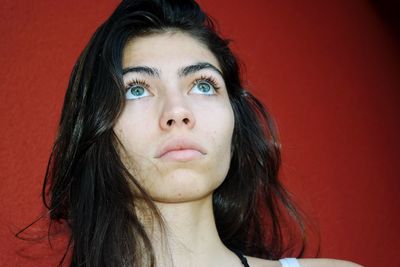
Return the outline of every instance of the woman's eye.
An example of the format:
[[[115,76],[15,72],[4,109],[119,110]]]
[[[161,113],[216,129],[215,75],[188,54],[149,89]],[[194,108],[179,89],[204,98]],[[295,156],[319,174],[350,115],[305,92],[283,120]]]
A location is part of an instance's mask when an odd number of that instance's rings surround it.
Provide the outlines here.
[[[216,88],[208,82],[206,81],[200,81],[196,82],[191,91],[193,93],[199,94],[212,95],[216,93]]]
[[[126,93],[126,99],[130,100],[135,99],[137,99],[151,95],[147,89],[140,85],[134,85],[130,87],[129,87]]]

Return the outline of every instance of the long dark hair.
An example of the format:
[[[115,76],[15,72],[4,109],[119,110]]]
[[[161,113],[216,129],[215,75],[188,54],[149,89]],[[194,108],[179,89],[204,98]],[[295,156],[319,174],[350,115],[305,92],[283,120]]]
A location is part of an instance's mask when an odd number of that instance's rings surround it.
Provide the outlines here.
[[[67,249],[71,254],[71,266],[97,267],[102,266],[155,266],[155,257],[151,243],[136,213],[137,205],[133,191],[140,192],[142,198],[146,200],[148,210],[153,211],[154,219],[162,221],[151,198],[125,167],[120,158],[117,148],[121,145],[113,131],[113,127],[124,106],[125,94],[122,77],[122,52],[127,41],[140,36],[171,31],[184,32],[205,45],[214,55],[220,64],[234,114],[235,122],[232,143],[232,157],[228,174],[221,186],[213,193],[213,206],[218,232],[223,242],[228,248],[241,251],[247,255],[269,259],[277,259],[287,252],[289,246],[282,240],[283,218],[288,217],[294,219],[302,237],[302,248],[304,248],[304,226],[300,213],[290,200],[289,195],[278,180],[278,172],[280,165],[280,147],[273,121],[261,103],[248,91],[243,88],[237,60],[230,49],[228,40],[221,38],[211,18],[202,11],[196,2],[189,0],[132,0],[122,2],[110,17],[96,31],[74,66],[66,94],[57,136],[48,165],[43,188],[43,200],[49,211],[51,221],[66,222],[70,230],[70,242]]]

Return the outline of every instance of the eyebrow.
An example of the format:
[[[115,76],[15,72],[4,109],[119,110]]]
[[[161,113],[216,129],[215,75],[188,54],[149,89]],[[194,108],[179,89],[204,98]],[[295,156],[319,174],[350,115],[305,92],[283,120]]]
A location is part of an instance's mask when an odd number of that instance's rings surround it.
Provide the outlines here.
[[[213,71],[218,73],[221,77],[223,77],[222,73],[218,68],[211,64],[206,62],[200,62],[195,64],[183,67],[178,70],[178,76],[180,77],[184,77],[204,69],[209,69]],[[133,72],[145,74],[154,77],[160,77],[161,71],[158,69],[150,67],[144,66],[137,66],[133,67],[123,68],[123,75],[127,74],[128,73]]]

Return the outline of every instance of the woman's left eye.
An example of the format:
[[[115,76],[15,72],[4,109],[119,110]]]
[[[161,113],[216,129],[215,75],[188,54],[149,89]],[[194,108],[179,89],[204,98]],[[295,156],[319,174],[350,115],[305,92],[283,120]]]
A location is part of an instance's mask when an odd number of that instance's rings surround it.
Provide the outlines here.
[[[216,94],[216,90],[218,89],[215,85],[208,81],[204,80],[197,80],[199,81],[195,81],[194,85],[191,90],[190,92],[192,93],[199,94],[208,95],[212,95]]]

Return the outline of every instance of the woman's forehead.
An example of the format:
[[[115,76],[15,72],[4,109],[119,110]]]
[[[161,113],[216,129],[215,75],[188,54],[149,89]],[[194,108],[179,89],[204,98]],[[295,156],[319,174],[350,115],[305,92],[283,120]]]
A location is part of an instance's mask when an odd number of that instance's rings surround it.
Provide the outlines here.
[[[219,69],[221,69],[217,60],[213,53],[202,43],[188,34],[181,32],[176,31],[172,32],[167,32],[148,35],[135,38],[128,41],[123,50],[123,68],[132,67],[138,65],[147,65],[158,68],[171,67],[176,64],[178,66],[192,64],[195,62],[207,62]]]

